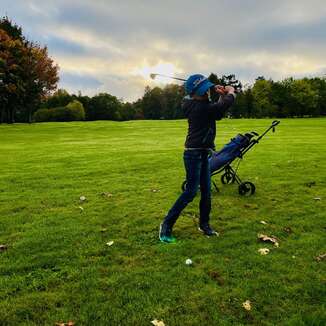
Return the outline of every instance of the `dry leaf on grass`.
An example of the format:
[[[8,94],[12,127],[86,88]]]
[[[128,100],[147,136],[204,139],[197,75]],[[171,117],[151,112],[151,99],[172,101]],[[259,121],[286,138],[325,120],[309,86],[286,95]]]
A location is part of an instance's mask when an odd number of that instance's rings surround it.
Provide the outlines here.
[[[110,198],[111,196],[112,198],[113,194],[108,192],[103,192],[102,191],[101,196]]]
[[[103,233],[107,231],[109,229],[105,228],[103,228],[99,231]]]
[[[311,187],[316,185],[316,182],[315,181],[311,181],[311,182],[304,183],[304,185],[310,188],[311,188]]]
[[[266,255],[271,251],[267,248],[260,248],[262,249],[258,249],[258,252],[262,255]]]
[[[8,249],[6,245],[0,245],[0,252],[3,251],[7,250]]]
[[[81,214],[84,210],[84,208],[80,206],[79,207]]]
[[[209,275],[211,279],[215,280],[220,286],[223,286],[225,282],[224,281],[223,277],[216,271],[211,271],[207,274]]]
[[[315,197],[314,200],[319,201],[322,199],[319,197]]]
[[[326,253],[322,254],[320,254],[320,255],[316,257],[316,260],[319,262],[325,259],[326,259]]]
[[[165,326],[164,322],[156,319],[152,320],[151,323],[155,326]]]
[[[56,326],[75,326],[75,323],[72,321],[68,321],[68,323],[56,323]]]
[[[245,204],[244,205],[245,208],[256,209],[254,210],[258,209],[258,205],[256,204],[247,204],[249,203]]]
[[[265,242],[269,242],[273,244],[275,245],[273,246],[279,247],[279,245],[278,241],[275,237],[271,237],[263,234],[258,234],[258,239],[261,241]]]
[[[151,189],[151,191],[155,193],[160,191],[161,190],[155,189]]]
[[[108,246],[112,246],[114,243],[114,241],[110,241],[106,243]]]
[[[250,300],[246,300],[246,301],[242,303],[243,308],[248,311],[252,310],[251,309],[251,304]]]
[[[290,234],[294,232],[292,231],[291,227],[284,227],[284,229],[283,229],[286,233]]]
[[[267,225],[268,223],[262,220],[262,221],[259,222],[262,224]]]

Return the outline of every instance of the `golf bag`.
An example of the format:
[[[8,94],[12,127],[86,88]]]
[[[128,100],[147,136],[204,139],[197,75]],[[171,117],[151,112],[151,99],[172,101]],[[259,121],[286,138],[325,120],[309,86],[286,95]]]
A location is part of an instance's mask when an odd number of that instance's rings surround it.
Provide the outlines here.
[[[245,135],[239,134],[234,138],[219,151],[212,154],[209,162],[211,171],[215,171],[219,169],[229,162],[237,158],[237,157],[241,157],[241,151],[247,147],[250,143],[250,139],[255,135],[251,133],[246,133]]]

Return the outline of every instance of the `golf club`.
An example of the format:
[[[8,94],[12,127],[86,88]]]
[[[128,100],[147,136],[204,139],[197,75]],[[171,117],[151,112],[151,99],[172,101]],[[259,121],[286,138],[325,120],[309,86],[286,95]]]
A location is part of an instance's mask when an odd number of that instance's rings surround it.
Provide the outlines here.
[[[155,76],[159,76],[172,79],[181,81],[185,82],[186,80],[186,79],[174,77],[162,74],[156,73],[151,73],[150,76],[150,78],[154,80],[157,77]],[[242,92],[236,88],[235,87],[235,92],[238,93]]]
[[[154,80],[156,77],[157,76],[165,77],[168,78],[181,81],[186,81],[186,79],[179,78],[165,75],[156,73],[151,73],[150,76],[150,78]]]

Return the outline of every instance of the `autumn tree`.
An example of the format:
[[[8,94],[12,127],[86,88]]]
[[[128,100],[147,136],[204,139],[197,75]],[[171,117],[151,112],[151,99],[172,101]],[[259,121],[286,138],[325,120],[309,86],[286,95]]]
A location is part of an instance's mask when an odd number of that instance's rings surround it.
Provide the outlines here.
[[[43,98],[54,90],[59,79],[58,74],[58,67],[48,55],[47,48],[26,40],[22,34],[21,28],[11,22],[7,17],[3,17],[0,21],[0,111],[0,123],[5,120],[9,123],[14,123],[17,115],[21,121],[25,121],[31,122],[32,114],[37,108]]]
[[[14,113],[16,108],[21,105],[24,92],[24,84],[21,77],[21,68],[25,49],[21,41],[17,39],[11,39],[7,33],[4,30],[0,29],[0,110],[1,108],[0,117],[0,122],[3,122],[5,118],[9,122],[14,122]]]

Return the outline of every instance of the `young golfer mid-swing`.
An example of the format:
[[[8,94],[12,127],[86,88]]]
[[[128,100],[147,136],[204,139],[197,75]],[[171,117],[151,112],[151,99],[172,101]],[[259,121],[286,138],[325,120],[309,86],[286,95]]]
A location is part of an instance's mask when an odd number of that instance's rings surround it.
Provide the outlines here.
[[[201,197],[199,207],[200,213],[199,226],[199,230],[208,236],[218,235],[218,233],[212,229],[209,223],[209,218],[211,207],[211,186],[209,164],[208,158],[211,150],[215,149],[216,121],[221,119],[229,107],[234,103],[235,97],[235,89],[230,86],[223,87],[212,84],[207,78],[200,74],[196,74],[189,77],[185,83],[185,88],[187,95],[182,106],[184,113],[188,120],[188,132],[185,143],[185,148],[183,156],[186,173],[186,189],[180,196],[169,211],[160,226],[159,235],[159,239],[163,242],[171,243],[176,241],[172,234],[172,229],[181,212],[194,198],[200,185]],[[209,97],[209,92],[211,88],[221,95],[217,102],[210,102]]]

